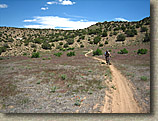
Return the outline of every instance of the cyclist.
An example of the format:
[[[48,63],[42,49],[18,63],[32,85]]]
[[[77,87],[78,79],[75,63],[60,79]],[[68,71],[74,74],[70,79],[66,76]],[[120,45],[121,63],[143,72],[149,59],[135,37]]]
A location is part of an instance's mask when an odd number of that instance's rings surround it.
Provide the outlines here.
[[[106,49],[105,55],[106,63],[109,64],[110,64],[110,59],[111,55],[109,51],[107,50]]]

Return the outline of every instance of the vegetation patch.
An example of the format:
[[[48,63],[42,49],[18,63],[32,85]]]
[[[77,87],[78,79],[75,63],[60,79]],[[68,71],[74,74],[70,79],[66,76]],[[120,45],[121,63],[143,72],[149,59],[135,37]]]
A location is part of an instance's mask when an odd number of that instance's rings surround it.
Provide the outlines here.
[[[99,43],[99,47],[103,47],[103,46],[102,42],[100,45]]]
[[[67,53],[67,55],[68,57],[75,56],[75,52],[71,52]]]
[[[79,47],[84,48],[84,45],[83,44]]]
[[[96,51],[93,51],[93,56],[98,55],[102,55],[102,50],[98,48],[97,49]]]
[[[129,51],[125,48],[123,49],[119,51],[118,50],[118,54],[127,54],[128,52]]]
[[[54,53],[55,56],[59,57],[63,54],[60,52],[56,53]]]
[[[49,92],[55,93],[56,89],[56,86],[52,86],[51,91]]]
[[[98,36],[94,38],[94,44],[98,44],[101,40],[101,38],[102,37]]]
[[[125,41],[125,35],[123,34],[119,34],[117,37],[117,41]]]
[[[146,54],[147,53],[147,49],[138,49],[137,54],[141,55],[142,54]]]
[[[61,74],[61,79],[64,80],[68,77],[64,74],[62,76]]]
[[[150,34],[148,33],[146,33],[144,38],[143,41],[144,42],[150,42]]]
[[[46,49],[51,49],[51,45],[48,43],[46,42],[42,44],[42,48],[48,50]]]
[[[133,29],[129,30],[125,30],[127,31],[125,32],[128,38],[129,37],[134,37],[134,35],[137,35],[137,30]]]
[[[108,44],[108,41],[105,41],[105,44]]]
[[[147,27],[143,27],[145,26],[141,27],[141,32],[147,32],[148,28],[147,30]]]
[[[77,96],[75,97],[75,101],[74,105],[76,106],[80,106],[82,101],[84,100],[79,98],[81,97]]]
[[[6,51],[8,49],[5,47],[0,47],[0,56],[1,54],[1,53]]]
[[[142,76],[139,78],[143,81],[147,81],[147,77],[146,76]]]
[[[31,59],[32,58],[39,58],[40,57],[40,53],[39,52],[36,52],[32,53]]]
[[[116,89],[116,88],[114,85],[110,87],[113,88],[115,91]]]

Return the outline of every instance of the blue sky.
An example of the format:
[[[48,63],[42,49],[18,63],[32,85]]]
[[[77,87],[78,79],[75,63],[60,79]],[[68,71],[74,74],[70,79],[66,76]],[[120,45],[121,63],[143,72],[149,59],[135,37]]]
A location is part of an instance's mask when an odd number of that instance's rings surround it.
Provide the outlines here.
[[[113,21],[137,21],[150,16],[150,0],[1,0],[0,3],[0,26],[16,27],[25,28],[47,28],[70,29],[81,29],[89,26],[96,23],[96,22]]]

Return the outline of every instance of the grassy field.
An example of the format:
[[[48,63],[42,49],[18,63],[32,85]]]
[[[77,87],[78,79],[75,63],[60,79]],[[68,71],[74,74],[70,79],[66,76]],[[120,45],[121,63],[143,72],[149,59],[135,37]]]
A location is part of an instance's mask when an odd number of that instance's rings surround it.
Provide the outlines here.
[[[105,88],[108,88],[104,81],[110,77],[110,73],[107,73],[109,70],[108,66],[102,66],[106,64],[102,64],[97,61],[90,58],[85,57],[84,55],[88,49],[74,49],[75,56],[68,57],[67,54],[70,51],[59,51],[63,54],[59,57],[54,55],[57,51],[48,52],[40,54],[40,58],[31,58],[26,56],[12,57],[5,57],[1,58],[0,67],[1,71],[0,72],[0,79],[1,77],[0,86],[0,98],[1,112],[6,113],[16,113],[20,112],[25,113],[30,112],[43,113],[41,112],[53,113],[72,112],[70,113],[79,112],[85,113],[94,112],[99,112],[104,98],[105,92]],[[98,102],[99,104],[94,110],[93,108]]]

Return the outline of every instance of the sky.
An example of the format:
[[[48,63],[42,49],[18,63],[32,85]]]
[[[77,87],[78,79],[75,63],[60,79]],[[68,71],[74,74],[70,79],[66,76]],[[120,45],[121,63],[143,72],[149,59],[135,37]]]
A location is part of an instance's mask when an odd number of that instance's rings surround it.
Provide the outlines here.
[[[150,0],[0,0],[0,26],[14,27],[23,28],[40,28],[42,29],[47,28],[58,29],[71,30],[82,29],[94,24],[98,22],[111,21],[138,21],[146,17],[150,17]]]

